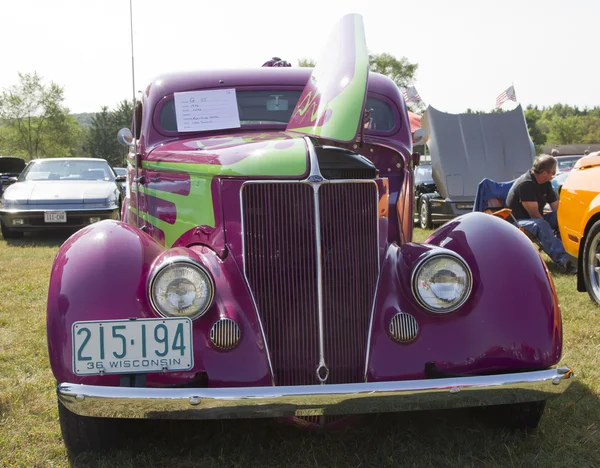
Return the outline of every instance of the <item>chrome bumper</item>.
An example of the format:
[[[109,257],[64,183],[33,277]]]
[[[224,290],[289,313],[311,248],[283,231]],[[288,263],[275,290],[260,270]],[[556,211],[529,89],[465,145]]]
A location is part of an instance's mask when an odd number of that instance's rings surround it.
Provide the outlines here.
[[[298,416],[391,412],[494,405],[544,400],[563,392],[571,382],[573,374],[569,367],[522,373],[424,380],[305,386],[224,388],[142,388],[93,386],[63,383],[58,386],[58,398],[72,412],[84,416],[129,418],[178,419],[211,419]]]

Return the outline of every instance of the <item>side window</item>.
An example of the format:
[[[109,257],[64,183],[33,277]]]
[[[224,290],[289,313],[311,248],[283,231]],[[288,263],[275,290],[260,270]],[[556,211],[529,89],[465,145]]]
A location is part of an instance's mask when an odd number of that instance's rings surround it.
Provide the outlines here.
[[[365,108],[367,110],[371,110],[367,130],[380,131],[390,131],[394,129],[395,125],[394,113],[390,105],[382,100],[370,97],[367,97]]]

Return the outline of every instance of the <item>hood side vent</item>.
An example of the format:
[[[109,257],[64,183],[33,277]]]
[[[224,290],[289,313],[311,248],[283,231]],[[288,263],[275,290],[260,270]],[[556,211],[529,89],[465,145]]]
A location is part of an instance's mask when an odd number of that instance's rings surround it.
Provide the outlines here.
[[[378,175],[376,168],[373,163],[363,156],[346,149],[330,146],[316,146],[315,149],[317,156],[320,171],[323,177],[328,180],[376,179]]]

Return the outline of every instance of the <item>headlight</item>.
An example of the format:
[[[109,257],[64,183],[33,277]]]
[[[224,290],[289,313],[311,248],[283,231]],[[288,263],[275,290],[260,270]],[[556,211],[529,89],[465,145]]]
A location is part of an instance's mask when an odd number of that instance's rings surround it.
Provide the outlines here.
[[[203,267],[184,258],[179,258],[171,261],[157,268],[149,283],[149,295],[152,306],[159,314],[168,317],[188,317],[192,319],[202,316],[212,303],[214,292],[214,287],[212,279],[208,273]]]
[[[423,307],[432,312],[445,313],[455,310],[463,304],[468,298],[472,288],[472,277],[470,269],[460,257],[449,254],[434,254],[420,263],[414,271],[412,285],[414,295]]]

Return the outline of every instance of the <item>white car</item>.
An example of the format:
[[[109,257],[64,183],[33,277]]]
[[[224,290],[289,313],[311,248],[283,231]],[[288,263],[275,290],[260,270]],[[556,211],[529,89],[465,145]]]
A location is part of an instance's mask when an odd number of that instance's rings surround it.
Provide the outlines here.
[[[123,195],[123,190],[119,183],[125,181],[125,176],[116,176],[106,160],[90,158],[55,158],[32,160],[20,175],[17,181],[6,189],[2,195],[2,207],[0,211],[1,229],[4,239],[20,238],[24,232],[61,228],[79,228],[104,219],[119,219]]]

